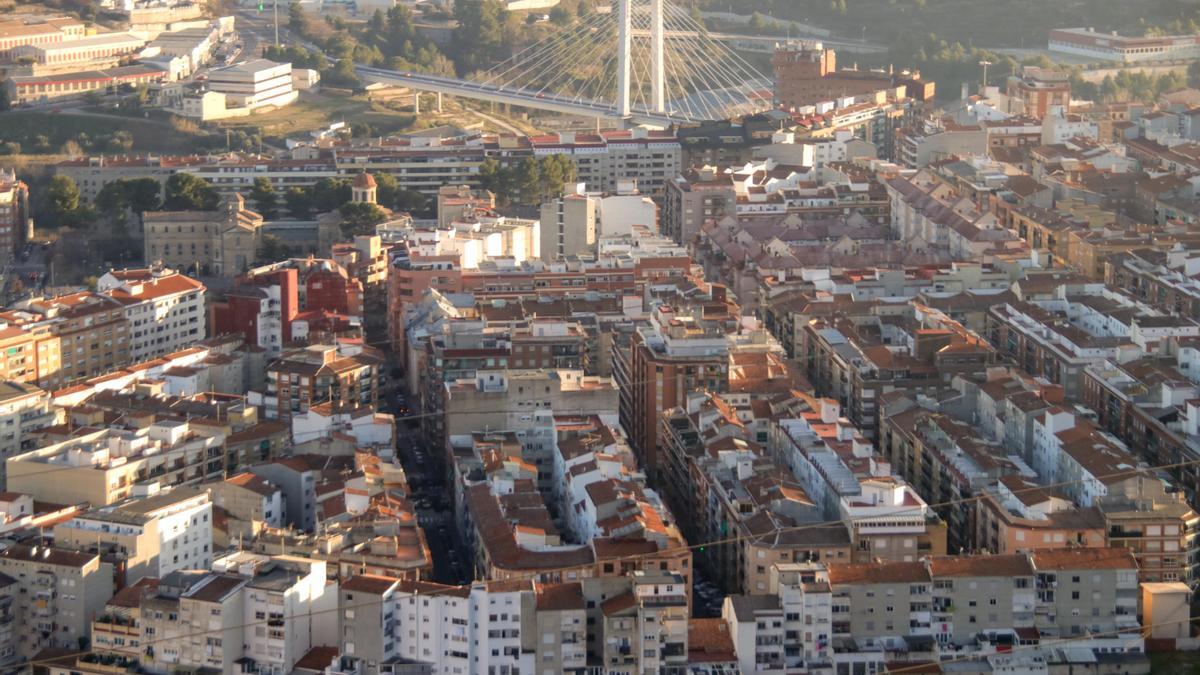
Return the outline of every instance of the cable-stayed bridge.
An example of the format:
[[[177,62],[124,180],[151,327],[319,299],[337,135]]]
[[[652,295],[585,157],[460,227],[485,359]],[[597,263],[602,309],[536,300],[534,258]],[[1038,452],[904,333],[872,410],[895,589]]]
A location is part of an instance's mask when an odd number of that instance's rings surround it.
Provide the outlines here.
[[[491,69],[460,79],[360,66],[356,73],[365,81],[404,86],[418,90],[569,114],[666,127],[670,123],[714,120],[771,108],[771,81],[726,44],[722,37],[711,34],[685,10],[668,0],[617,0],[615,11],[591,13],[573,25],[526,48]]]

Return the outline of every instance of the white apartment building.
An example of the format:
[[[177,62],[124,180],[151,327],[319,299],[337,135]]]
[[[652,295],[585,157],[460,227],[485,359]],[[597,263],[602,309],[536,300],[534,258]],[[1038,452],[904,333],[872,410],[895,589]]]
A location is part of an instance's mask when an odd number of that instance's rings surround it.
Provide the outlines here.
[[[51,406],[49,393],[35,386],[11,380],[0,382],[0,461],[21,453],[26,432],[56,423],[59,414],[57,409]],[[0,465],[0,487],[6,483],[6,474]]]
[[[239,551],[213,561],[214,571],[252,577],[245,587],[244,610],[241,623],[246,627],[241,643],[245,646],[243,656],[254,661],[260,673],[284,675],[291,673],[296,664],[313,646],[337,644],[337,585],[328,583],[325,561],[283,555],[271,556]]]
[[[121,302],[130,326],[130,358],[136,362],[148,360],[181,350],[192,345],[206,337],[206,324],[205,285],[172,269],[159,268],[111,270],[97,281],[97,291]]]
[[[55,541],[60,545],[83,550],[104,551],[122,556],[126,562],[126,583],[131,584],[144,577],[162,578],[178,570],[207,569],[211,566],[213,541],[212,522],[212,504],[207,490],[194,487],[179,487],[172,490],[145,497],[137,497],[117,505],[91,510],[54,527]]]
[[[669,131],[638,129],[592,133],[561,132],[546,136],[530,137],[530,144],[536,157],[564,154],[576,163],[578,181],[585,184],[589,191],[617,192],[619,183],[634,181],[645,194],[662,195],[666,182],[675,178],[682,170],[682,147],[677,137]]]
[[[357,575],[342,583],[339,614],[342,654],[360,661],[366,675],[378,675],[383,662],[396,659],[433,664],[435,673],[461,675],[476,672],[471,666],[472,637],[471,616],[472,602],[469,588],[408,581],[373,575]]]
[[[209,87],[211,91],[224,94],[227,107],[254,109],[272,105],[281,106],[289,104],[296,100],[298,94],[292,86],[291,63],[277,63],[263,59],[255,59],[246,62],[212,70],[209,77]]]
[[[352,437],[359,448],[391,448],[394,444],[395,417],[389,414],[375,412],[371,406],[359,405],[345,405],[335,406],[327,402],[313,406],[303,413],[294,414],[291,420],[293,440],[298,444],[324,438],[331,438],[335,432]]]
[[[1127,473],[1142,465],[1121,442],[1101,431],[1090,422],[1061,407],[1050,408],[1033,422],[1032,466],[1045,481],[1061,484],[1061,492],[1081,507],[1091,507],[1100,498],[1109,494],[1109,486],[1129,479]]]
[[[769,594],[726,596],[722,613],[732,639],[741,672],[766,674],[817,671],[829,668],[832,651],[832,598],[828,575],[823,566],[805,563],[786,563],[772,567]]]

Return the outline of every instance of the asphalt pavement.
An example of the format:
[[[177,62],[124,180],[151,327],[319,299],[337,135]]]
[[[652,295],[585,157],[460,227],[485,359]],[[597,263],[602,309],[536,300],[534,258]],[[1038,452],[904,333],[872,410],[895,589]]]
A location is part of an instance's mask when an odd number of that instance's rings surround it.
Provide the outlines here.
[[[473,581],[469,559],[469,555],[456,525],[453,510],[453,495],[446,483],[442,462],[417,429],[409,427],[400,411],[408,402],[397,394],[398,389],[389,392],[384,409],[396,415],[396,451],[407,476],[419,522],[424,529],[434,564],[433,581],[452,585]]]

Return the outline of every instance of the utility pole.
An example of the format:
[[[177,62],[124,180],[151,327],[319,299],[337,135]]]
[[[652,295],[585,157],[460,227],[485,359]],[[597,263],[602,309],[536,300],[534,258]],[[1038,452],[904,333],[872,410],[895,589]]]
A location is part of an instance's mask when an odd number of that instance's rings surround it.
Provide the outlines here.
[[[623,119],[629,118],[631,113],[630,92],[631,66],[631,44],[632,40],[631,29],[631,0],[619,0],[618,55],[618,76],[617,113]]]
[[[665,75],[664,52],[663,6],[664,0],[651,0],[651,47],[652,67],[651,71],[652,87],[653,111],[660,113],[665,112]]]
[[[277,48],[280,46],[279,33],[278,8],[278,0],[273,0],[274,26],[274,31],[275,45]]]
[[[982,74],[983,80],[983,88],[987,88],[987,75],[988,67],[993,63],[987,59],[979,61],[979,64],[983,70]],[[980,93],[983,94],[982,90]]]

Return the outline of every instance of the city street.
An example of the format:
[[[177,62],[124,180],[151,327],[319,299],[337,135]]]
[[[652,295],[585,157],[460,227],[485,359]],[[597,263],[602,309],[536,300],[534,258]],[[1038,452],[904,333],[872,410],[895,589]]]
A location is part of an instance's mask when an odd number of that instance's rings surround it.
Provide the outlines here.
[[[470,568],[462,541],[454,522],[452,498],[444,478],[445,474],[438,456],[434,454],[417,429],[410,428],[401,415],[397,414],[396,435],[396,450],[407,475],[419,521],[424,530],[434,563],[434,581],[449,584],[468,583],[471,579]],[[403,396],[397,397],[397,389],[389,393],[384,409],[394,414],[408,403]]]
[[[27,291],[35,288],[40,289],[51,283],[49,264],[53,255],[53,249],[48,247],[44,249],[41,244],[25,244],[25,245],[17,251],[12,264],[5,269],[4,276],[5,291],[9,298],[14,295],[17,288]],[[19,285],[15,284],[19,280]]]

